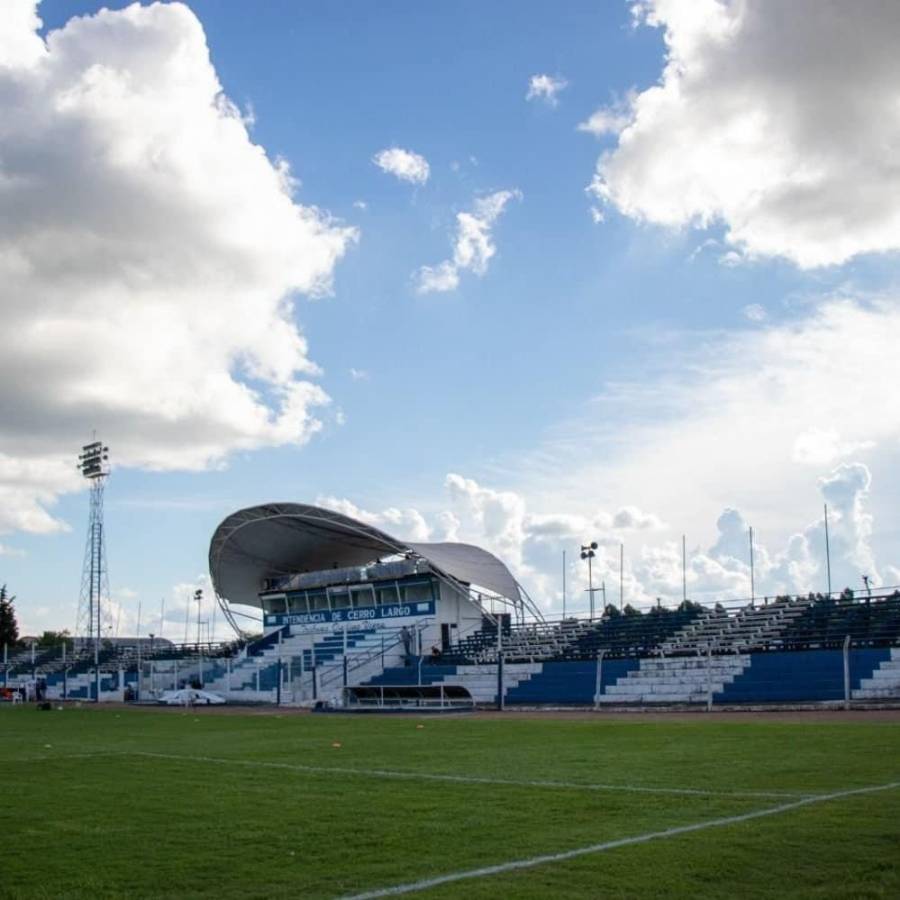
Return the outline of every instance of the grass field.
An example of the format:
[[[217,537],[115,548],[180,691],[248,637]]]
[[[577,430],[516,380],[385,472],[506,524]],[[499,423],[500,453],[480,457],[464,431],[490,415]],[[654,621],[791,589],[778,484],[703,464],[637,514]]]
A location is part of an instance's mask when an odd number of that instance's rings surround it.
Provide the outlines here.
[[[0,897],[334,897],[406,893],[434,898],[692,896],[900,897],[900,786],[828,798],[831,794],[900,783],[900,722],[867,722],[850,715],[841,722],[686,720],[643,717],[526,718],[220,714],[203,711],[74,708],[52,712],[0,707]],[[535,858],[581,850],[582,854],[535,862]],[[443,875],[451,879],[431,887],[420,883]],[[604,843],[650,837],[606,848]],[[659,834],[688,825],[697,830]]]

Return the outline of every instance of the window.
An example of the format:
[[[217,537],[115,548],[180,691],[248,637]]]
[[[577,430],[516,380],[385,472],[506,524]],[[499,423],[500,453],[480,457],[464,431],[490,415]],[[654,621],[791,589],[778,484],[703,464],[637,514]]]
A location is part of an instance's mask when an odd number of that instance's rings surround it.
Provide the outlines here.
[[[351,607],[351,598],[349,588],[339,587],[341,588],[331,588],[329,592],[331,599],[331,609],[339,609]]]
[[[430,601],[433,599],[433,582],[418,582],[405,585],[403,590],[404,602],[411,603]]]
[[[352,588],[352,604],[354,608],[359,608],[370,607],[376,605],[374,594],[372,586],[366,585],[367,586]]]
[[[397,596],[396,582],[387,582],[379,585],[376,590],[377,594],[378,605],[386,606],[398,603],[400,598]]]

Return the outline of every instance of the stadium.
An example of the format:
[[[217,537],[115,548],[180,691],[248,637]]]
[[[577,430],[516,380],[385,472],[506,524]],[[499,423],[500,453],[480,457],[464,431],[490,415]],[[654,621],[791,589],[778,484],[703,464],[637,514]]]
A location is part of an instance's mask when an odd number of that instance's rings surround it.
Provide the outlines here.
[[[155,701],[162,692],[191,684],[218,693],[231,702],[358,709],[451,709],[461,706],[681,706],[706,708],[774,704],[866,705],[900,703],[900,592],[787,596],[708,606],[688,601],[672,609],[658,605],[642,612],[609,605],[599,617],[547,621],[501,559],[471,544],[410,542],[335,511],[303,504],[283,503],[256,506],[230,514],[214,531],[209,550],[210,577],[223,612],[236,631],[233,644],[177,644],[154,638],[108,640],[96,660],[90,651],[23,651],[6,660],[4,686],[41,681],[49,699],[97,700]],[[240,622],[248,608],[258,612],[263,634],[252,639]]]
[[[210,578],[237,639],[229,644],[180,644],[147,636],[36,654],[34,647],[7,659],[2,678],[7,695],[40,683],[45,703],[3,703],[0,760],[8,777],[0,817],[6,836],[34,836],[53,848],[36,870],[25,854],[6,855],[0,892],[9,896],[295,896],[369,898],[399,895],[495,897],[702,895],[895,896],[897,891],[898,721],[900,666],[900,594],[776,597],[708,608],[691,602],[639,611],[608,606],[600,616],[547,621],[501,559],[471,544],[410,542],[333,510],[281,502],[239,510],[224,519],[211,537]],[[224,706],[165,708],[156,701],[186,684],[226,699]],[[241,848],[222,845],[222,823],[228,823]]]

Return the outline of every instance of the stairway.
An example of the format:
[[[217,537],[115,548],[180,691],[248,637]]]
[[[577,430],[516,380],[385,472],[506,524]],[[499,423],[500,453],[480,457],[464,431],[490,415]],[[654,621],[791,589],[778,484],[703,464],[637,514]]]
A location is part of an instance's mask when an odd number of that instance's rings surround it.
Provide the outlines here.
[[[852,691],[852,698],[863,700],[886,699],[900,699],[900,648],[892,648],[890,659],[884,661],[872,673],[871,677],[861,679],[859,688]]]
[[[688,656],[669,658],[652,658],[642,659],[638,668],[617,679],[615,684],[607,686],[598,699],[602,703],[695,703],[706,702],[710,693],[719,693],[750,665],[750,656],[746,654],[730,655],[724,656]]]

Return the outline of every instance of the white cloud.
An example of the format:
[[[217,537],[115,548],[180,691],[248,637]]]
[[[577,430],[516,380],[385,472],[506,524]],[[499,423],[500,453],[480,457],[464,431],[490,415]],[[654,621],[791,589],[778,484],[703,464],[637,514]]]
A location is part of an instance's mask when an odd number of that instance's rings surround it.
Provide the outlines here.
[[[762,322],[768,317],[765,309],[762,305],[754,303],[744,306],[742,310],[743,315],[750,321],[755,322]]]
[[[764,510],[766,526],[782,533],[795,527],[797,511],[816,503],[806,465],[831,465],[852,452],[882,474],[882,493],[892,490],[883,477],[900,450],[900,396],[884,387],[900,381],[900,358],[893,348],[894,336],[900,332],[900,307],[885,299],[866,303],[837,299],[826,300],[805,318],[728,334],[668,334],[664,356],[654,347],[657,374],[648,378],[643,370],[634,378],[604,385],[585,415],[552,431],[535,453],[521,460],[521,481],[546,504],[583,509],[585,488],[608,503],[633,503],[658,512],[665,520],[689,531],[701,528],[725,505],[739,505],[755,517]],[[823,442],[822,435],[834,431],[836,438]]]
[[[834,462],[839,459],[868,449],[874,446],[874,441],[846,441],[842,440],[839,432],[833,428],[819,428],[813,427],[798,435],[793,445],[792,457],[794,461],[820,467]]]
[[[580,123],[577,127],[578,131],[589,133],[599,138],[608,135],[617,135],[632,121],[632,107],[637,95],[634,91],[629,91],[625,98],[618,100],[609,106],[598,109],[586,120]]]
[[[0,357],[0,529],[45,532],[61,527],[46,510],[60,492],[77,487],[71,456],[96,427],[120,464],[157,468],[198,468],[217,463],[233,450],[306,441],[320,426],[314,410],[329,398],[310,378],[318,373],[294,320],[293,295],[327,293],[335,265],[357,234],[318,209],[294,201],[295,181],[285,161],[272,161],[250,140],[245,119],[221,91],[198,19],[181,3],[138,5],[75,19],[43,40],[36,34],[35,4],[16,0],[0,8],[0,92],[5,110],[0,135],[0,301],[6,334],[15,334]]]
[[[366,201],[361,200],[357,200],[353,202],[353,208],[363,211],[365,211],[368,209],[368,205]]]
[[[515,189],[501,191],[476,199],[471,212],[461,212],[456,215],[457,227],[453,257],[434,266],[422,266],[415,275],[418,293],[452,291],[458,286],[461,272],[470,271],[482,277],[487,271],[489,261],[496,254],[496,246],[493,241],[492,227],[510,201],[523,199],[521,192]]]
[[[417,286],[417,291],[421,294],[436,292],[448,292],[456,289],[459,284],[459,269],[453,262],[446,260],[435,266],[422,266],[416,274]]]
[[[37,11],[38,0],[6,0],[0,10],[0,67],[10,69],[26,69],[35,65],[39,62],[45,51],[43,43],[36,33],[41,24]]]
[[[381,151],[374,156],[372,162],[386,173],[391,174],[401,180],[414,184],[425,184],[430,176],[430,168],[426,159],[417,153],[397,147],[393,147]]]
[[[13,557],[23,557],[27,554],[23,550],[6,545],[0,543],[0,556]]]
[[[623,517],[630,523],[623,527],[644,529],[643,535],[632,534],[624,541],[623,602],[646,607],[660,597],[670,606],[680,601],[684,576],[689,597],[706,602],[742,599],[750,597],[749,524],[739,510],[727,507],[718,517],[715,540],[709,547],[689,546],[683,574],[681,540],[652,538],[649,531],[664,529],[659,517],[628,506],[611,515],[601,510],[587,516],[555,512],[532,513],[528,499],[517,491],[493,489],[453,472],[444,479],[450,507],[427,517],[416,509],[389,509],[380,514],[362,510],[349,500],[330,497],[319,498],[316,502],[412,540],[459,540],[485,547],[506,562],[541,608],[561,612],[562,553],[567,551],[568,609],[585,610],[586,565],[578,558],[580,545],[591,540],[598,542],[593,568],[595,588],[605,584],[608,602],[618,603],[620,584],[619,553]],[[871,476],[864,464],[843,464],[817,481],[822,498],[828,502],[833,586],[860,588],[862,574],[872,575],[876,584],[897,575],[897,570],[885,565],[880,574],[871,545],[873,522],[867,507]],[[772,548],[754,535],[754,578],[757,597],[826,589],[824,523],[821,516],[809,526],[788,536],[781,547]]]
[[[558,105],[558,94],[568,86],[567,80],[560,76],[553,76],[545,74],[531,75],[526,96],[526,100],[530,101],[534,100],[541,101],[553,106]]]
[[[349,373],[353,381],[368,381],[370,377],[369,371],[352,367],[351,366]]]
[[[335,511],[382,529],[399,537],[414,541],[428,541],[432,532],[424,517],[418,510],[411,508],[402,509],[391,507],[379,513],[368,511],[359,507],[349,500],[326,495],[321,495],[316,498],[316,505]]]
[[[668,226],[725,224],[728,241],[746,255],[784,257],[805,268],[841,263],[860,253],[900,250],[900,171],[895,164],[895,148],[900,140],[898,107],[900,6],[890,3],[847,4],[841,0],[796,0],[790,3],[768,3],[757,0],[728,3],[717,0],[645,0],[634,4],[638,20],[663,29],[668,54],[660,82],[633,97],[627,122],[617,108],[595,114],[593,131],[618,131],[618,147],[601,157],[591,189],[596,197],[634,218]]]
[[[622,508],[615,513],[612,520],[612,526],[617,529],[624,530],[655,530],[665,527],[659,517],[654,514],[645,512],[635,506],[631,505]]]

